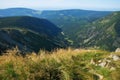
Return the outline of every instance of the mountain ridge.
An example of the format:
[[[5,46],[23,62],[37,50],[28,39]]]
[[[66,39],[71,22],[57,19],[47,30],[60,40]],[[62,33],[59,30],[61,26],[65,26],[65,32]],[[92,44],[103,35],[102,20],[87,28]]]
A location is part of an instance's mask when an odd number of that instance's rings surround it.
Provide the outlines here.
[[[1,32],[0,38],[1,36],[0,41],[1,51],[7,48],[8,48],[8,49],[16,46],[17,45],[22,51],[26,46],[26,50],[29,51],[33,51],[38,52],[40,49],[51,50],[55,48],[64,48],[65,46],[65,41],[68,42],[63,38],[65,37],[61,34],[62,30],[54,25],[54,24],[45,19],[33,18],[35,17],[22,16],[24,17],[12,17],[0,18],[0,34]]]
[[[113,24],[109,23],[109,20],[113,20],[112,22],[116,23],[113,19],[115,18],[110,16],[117,12],[101,11],[97,11],[81,10],[75,9],[77,10],[65,10],[45,11],[39,11],[35,10],[35,11],[30,9],[30,13],[27,12],[24,14],[24,10],[28,11],[27,10],[23,8],[18,8],[18,11],[22,12],[22,13],[18,14],[14,11],[8,14],[8,16],[4,15],[2,15],[7,17],[9,16],[13,16],[18,15],[16,16],[21,16],[21,14],[25,16],[27,15],[33,17],[41,18],[46,19],[50,21],[63,30],[64,34],[68,37],[66,39],[70,42],[71,42],[70,46],[77,48],[82,47],[82,48],[87,47],[95,47],[100,46],[104,49],[110,50],[114,50],[116,48],[120,46],[113,47],[115,48],[111,47],[112,48],[108,49],[108,46],[112,45],[111,41],[114,41],[114,38],[105,39],[106,35],[107,36],[118,37],[114,35],[116,35],[116,29],[117,31],[119,35],[119,29],[120,28],[116,27],[117,29],[113,27],[108,28],[108,26],[115,26],[118,24]],[[98,39],[101,37],[106,41],[102,42],[103,41]],[[110,41],[111,45],[107,44],[107,41]],[[119,19],[118,21],[117,23],[119,23]],[[50,34],[54,34],[54,31],[53,33]],[[108,29],[107,30],[107,31],[104,30]],[[19,9],[23,9],[21,10]],[[108,17],[108,21],[107,19]],[[109,36],[108,34],[109,32]],[[103,36],[104,34],[105,36]],[[105,42],[105,46],[104,44]],[[12,14],[13,13],[15,14]],[[110,40],[111,39],[113,40]],[[23,12],[22,11],[23,10]]]
[[[120,46],[119,41],[120,40],[119,31],[120,27],[119,29],[120,22],[118,21],[120,21],[120,17],[118,16],[120,16],[120,12],[115,12],[110,15],[105,17],[93,22],[94,23],[89,24],[85,26],[84,27],[83,32],[82,29],[79,33],[78,31],[77,37],[78,35],[80,36],[76,38],[79,38],[77,39],[81,41],[81,45],[80,43],[81,47],[83,45],[87,47],[94,46],[92,47],[96,46],[96,47],[98,46],[103,49],[108,50],[116,51],[114,50],[119,47],[120,47],[119,44]],[[81,35],[79,35],[80,33]]]

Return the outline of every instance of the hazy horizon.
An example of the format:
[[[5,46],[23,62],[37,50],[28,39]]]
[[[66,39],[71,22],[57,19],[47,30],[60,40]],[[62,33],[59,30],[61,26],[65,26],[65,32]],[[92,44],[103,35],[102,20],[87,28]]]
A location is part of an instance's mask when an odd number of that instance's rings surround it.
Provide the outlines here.
[[[27,8],[39,10],[58,10],[73,9],[77,9],[88,10],[103,11],[120,11],[120,1],[116,0],[112,1],[114,0],[105,0],[107,1],[99,0],[95,0],[89,1],[91,0],[83,0],[85,1],[81,0],[77,1],[79,0],[70,0],[72,1],[64,0],[50,0],[52,1],[46,0],[43,1],[39,0],[34,1],[32,0],[27,1],[23,0],[18,0],[20,1],[16,0],[9,0],[11,1],[5,0],[0,0],[1,1],[0,5],[0,9],[13,8]]]

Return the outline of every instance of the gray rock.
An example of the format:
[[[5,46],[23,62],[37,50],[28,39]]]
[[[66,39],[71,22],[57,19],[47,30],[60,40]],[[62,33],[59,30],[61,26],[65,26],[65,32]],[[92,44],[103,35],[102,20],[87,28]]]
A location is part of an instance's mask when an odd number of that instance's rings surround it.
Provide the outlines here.
[[[113,55],[113,60],[116,61],[120,60],[120,57],[116,55]]]
[[[120,48],[118,48],[114,51],[116,52],[120,52]]]

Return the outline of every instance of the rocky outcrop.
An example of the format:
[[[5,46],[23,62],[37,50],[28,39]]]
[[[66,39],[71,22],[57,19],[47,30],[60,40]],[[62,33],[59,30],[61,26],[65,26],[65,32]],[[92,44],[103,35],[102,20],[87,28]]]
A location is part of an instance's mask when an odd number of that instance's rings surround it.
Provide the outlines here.
[[[99,60],[97,60],[93,58],[91,59],[90,64],[97,66],[101,66],[99,67],[104,68],[111,70],[109,71],[113,71],[117,69],[115,65],[113,63],[120,60],[120,56],[116,54],[111,53],[111,54],[102,59],[102,58]],[[96,72],[96,70],[90,70],[89,72],[95,75],[98,79],[96,80],[103,80],[104,76]]]
[[[113,61],[117,61],[120,60],[120,56],[118,55],[112,54],[108,57],[111,58],[112,58]]]
[[[111,70],[115,70],[114,64],[113,66],[112,63],[114,61],[119,61],[120,60],[120,56],[116,54],[110,54],[108,57],[101,59],[97,61],[93,59],[91,59],[90,63],[96,66],[99,66],[105,68],[109,68]]]
[[[120,48],[118,48],[114,51],[116,52],[120,52]]]

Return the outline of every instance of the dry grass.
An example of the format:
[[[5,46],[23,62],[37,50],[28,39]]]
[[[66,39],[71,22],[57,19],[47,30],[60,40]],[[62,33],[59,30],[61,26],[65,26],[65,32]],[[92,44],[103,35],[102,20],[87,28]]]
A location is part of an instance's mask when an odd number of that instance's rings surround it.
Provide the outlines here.
[[[28,54],[24,57],[20,55],[20,51],[16,48],[12,49],[14,50],[9,50],[4,53],[4,55],[0,56],[0,80],[96,80],[98,77],[90,72],[90,70],[94,70],[95,68],[94,66],[90,64],[90,60],[93,58],[103,58],[109,55],[110,53],[110,52],[98,50],[91,50],[77,49],[75,50],[70,48],[66,49],[59,49],[52,52],[48,52],[44,51],[41,50],[38,54],[34,53]],[[119,72],[117,71],[112,73],[111,72],[111,76],[112,74],[116,74]],[[103,80],[107,80],[109,78],[106,78]],[[116,79],[115,77],[114,79],[110,79],[112,80]],[[119,77],[118,74],[117,77]]]

